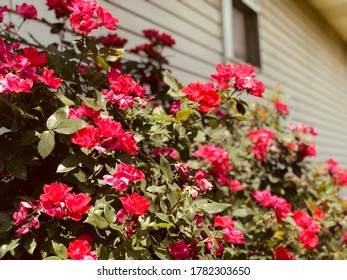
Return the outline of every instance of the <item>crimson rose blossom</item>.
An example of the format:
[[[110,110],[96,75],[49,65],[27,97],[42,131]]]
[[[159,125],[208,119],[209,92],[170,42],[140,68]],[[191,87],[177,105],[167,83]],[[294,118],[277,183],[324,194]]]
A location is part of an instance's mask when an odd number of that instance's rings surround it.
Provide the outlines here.
[[[278,100],[276,100],[275,103],[275,110],[276,110],[281,113],[285,115],[289,115],[289,110],[287,105],[283,103],[282,103]]]
[[[218,216],[214,215],[214,226],[216,227],[220,227],[224,228],[229,227],[234,227],[234,221],[228,216]]]
[[[7,11],[8,11],[8,7],[6,5],[0,8],[0,24],[3,20],[3,13]]]
[[[143,216],[150,207],[150,204],[148,200],[143,196],[142,196],[137,193],[133,193],[133,194],[122,197],[119,198],[124,208],[129,212],[134,214],[138,216]]]
[[[60,86],[61,82],[63,82],[63,80],[59,78],[55,77],[54,76],[54,71],[46,68],[44,68],[43,73],[41,77],[40,76],[37,78],[49,87],[51,88],[58,89]]]
[[[212,241],[208,241],[208,242],[205,243],[205,247],[209,250],[210,253],[216,256],[219,256],[223,254],[225,248],[220,239],[215,239],[216,242],[218,246],[218,248],[215,247]],[[208,239],[210,240],[210,238]]]
[[[44,185],[43,190],[44,190],[44,194],[41,194],[40,197],[40,201],[45,202],[49,201],[50,202],[55,202],[64,201],[67,194],[72,188],[62,183],[52,183],[48,185]]]
[[[94,29],[98,28],[99,25],[98,22],[93,19],[93,15],[95,10],[96,10],[96,4],[95,0],[94,1],[86,2],[82,0],[72,2],[72,6],[68,6],[68,8],[72,13],[70,16],[70,26],[73,28],[77,29],[78,32],[82,34],[88,34]]]
[[[295,259],[294,255],[289,252],[286,248],[283,247],[279,247],[275,249],[274,254],[274,259],[277,260],[295,260]]]
[[[39,53],[37,49],[33,48],[24,48],[23,51],[23,56],[28,59],[29,63],[30,66],[37,67],[41,67],[47,64],[48,62],[47,58],[45,53]]]
[[[275,214],[278,221],[280,222],[284,219],[283,218],[287,217],[291,210],[292,206],[290,203],[289,203],[283,198],[276,195],[272,195],[270,191],[269,190],[265,190],[263,191],[253,191],[252,194],[253,196],[262,206],[271,207],[275,210]]]
[[[81,239],[76,239],[76,240],[70,243],[68,248],[67,249],[67,253],[68,257],[72,260],[96,260],[97,256],[95,252],[91,252],[91,247],[87,240]]]
[[[190,253],[189,249],[184,241],[179,241],[175,243],[173,242],[169,244],[168,250],[169,252],[175,260],[180,260],[189,259],[190,257]]]
[[[248,136],[250,140],[255,143],[251,146],[251,149],[253,153],[258,160],[261,160],[265,158],[267,154],[267,150],[270,145],[272,144],[272,140],[274,139],[275,135],[273,132],[267,129],[263,128],[260,128],[262,129],[249,131]]]
[[[68,216],[72,219],[76,221],[78,221],[82,219],[82,214],[86,213],[91,207],[92,206],[86,205],[91,201],[91,197],[83,193],[76,194],[72,193],[68,193],[66,197],[66,205],[68,212]]]
[[[256,81],[254,79],[255,77],[254,72],[255,68],[253,66],[249,66],[245,64],[235,65],[237,64],[231,65],[229,64],[225,66],[219,63],[216,67],[217,74],[212,74],[211,77],[213,79],[218,83],[218,87],[225,90],[233,86],[237,89],[242,91],[244,90],[253,95],[258,97],[262,97],[265,90],[262,82]],[[234,79],[234,83],[232,83],[232,79]]]
[[[182,92],[186,94],[189,99],[200,104],[199,110],[204,113],[207,113],[211,111],[216,108],[219,108],[221,99],[218,92],[217,91],[214,87],[212,83],[209,82],[204,84],[198,82],[196,83],[192,83],[188,84],[188,86],[181,89]]]
[[[232,191],[235,192],[241,191],[246,189],[247,188],[243,185],[237,180],[230,180],[229,182],[229,186]]]
[[[96,10],[97,15],[99,24],[100,24],[109,29],[110,30],[114,30],[118,29],[114,26],[118,23],[118,19],[114,18],[109,11],[102,7],[98,7]]]
[[[307,228],[311,225],[313,221],[311,217],[306,213],[304,211],[298,210],[296,211],[295,211],[293,216],[295,223],[299,226],[303,228]]]
[[[316,236],[316,231],[309,229],[305,229],[299,232],[299,239],[300,243],[302,243],[307,250],[315,248],[318,244],[319,243],[319,239],[317,235]]]
[[[23,18],[28,19],[37,19],[37,11],[35,7],[36,6],[26,4],[26,3],[21,4],[23,5],[16,5],[16,12],[22,16]]]
[[[85,148],[94,148],[94,147],[99,145],[99,141],[100,141],[98,129],[93,126],[94,125],[88,125],[88,126],[82,129],[71,135],[71,140],[73,143]]]

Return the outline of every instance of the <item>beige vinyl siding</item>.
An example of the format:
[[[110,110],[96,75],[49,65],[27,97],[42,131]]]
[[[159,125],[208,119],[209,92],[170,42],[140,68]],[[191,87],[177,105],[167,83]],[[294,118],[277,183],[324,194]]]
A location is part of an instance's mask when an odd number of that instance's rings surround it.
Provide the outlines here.
[[[317,143],[318,160],[324,161],[331,156],[347,168],[347,46],[317,12],[306,1],[298,0],[261,0],[261,8],[259,16],[261,56],[261,67],[258,71],[258,79],[263,81],[270,95],[270,89],[279,81],[290,105],[292,122],[304,122],[315,127],[320,135],[313,140]],[[107,8],[119,19],[118,34],[128,39],[127,49],[145,41],[140,30],[152,28],[171,34],[176,41],[176,46],[164,52],[169,60],[174,75],[184,84],[191,82],[209,80],[209,75],[215,72],[215,65],[225,61],[224,52],[221,0],[99,0],[98,4]],[[38,35],[46,42],[58,40],[57,36],[41,37],[44,33],[49,34],[46,26],[36,22],[30,24],[29,28],[24,29]],[[44,12],[46,7],[37,5],[39,9],[39,17],[54,18],[53,13]],[[37,0],[13,0],[14,4],[21,3],[36,4]],[[246,98],[250,100],[260,100],[253,98]]]
[[[280,82],[283,90],[288,96],[292,117],[295,121],[304,122],[314,126],[320,135],[314,140],[317,145],[318,159],[325,160],[329,157],[333,157],[347,167],[347,51],[346,44],[336,34],[330,26],[326,24],[313,8],[304,1],[270,0],[262,0],[260,24],[262,66],[261,71],[262,75]]]
[[[184,1],[162,1],[158,0],[138,1],[134,1],[139,5],[129,5],[129,1],[125,0],[118,0],[116,1],[102,1],[104,6],[113,12],[113,14],[120,20],[119,27],[120,31],[130,30],[141,36],[141,30],[151,28],[163,31],[173,36],[176,42],[174,47],[165,51],[165,55],[169,58],[171,67],[175,76],[184,84],[193,81],[205,81],[209,74],[214,71],[216,62],[222,61],[223,55],[223,46],[221,34],[221,25],[216,23],[221,20],[220,11],[201,0],[197,1],[216,12],[206,17],[201,12],[192,10]],[[130,42],[134,45],[144,41],[144,39]]]

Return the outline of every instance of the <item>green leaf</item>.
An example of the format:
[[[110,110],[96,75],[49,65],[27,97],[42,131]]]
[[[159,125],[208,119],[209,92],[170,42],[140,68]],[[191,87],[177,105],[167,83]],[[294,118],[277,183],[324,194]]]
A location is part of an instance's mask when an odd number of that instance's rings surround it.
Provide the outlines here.
[[[146,187],[146,191],[150,192],[151,193],[166,193],[167,191],[167,187],[165,186],[151,186],[147,188]]]
[[[49,130],[51,130],[57,127],[59,123],[65,120],[67,120],[68,116],[69,110],[68,106],[63,106],[65,107],[60,108],[47,119],[46,125]]]
[[[58,92],[54,94],[64,105],[70,106],[74,106],[75,104],[75,102],[65,96],[63,93]]]
[[[163,79],[165,83],[169,86],[170,86],[171,89],[177,92],[178,90],[179,92],[179,88],[174,78],[168,70],[166,70],[164,74],[164,75]]]
[[[236,209],[232,212],[232,216],[236,217],[240,217],[242,218],[247,216],[254,215],[254,211],[250,208],[239,208],[241,209]]]
[[[158,223],[155,225],[159,228],[169,228],[175,225],[171,223]]]
[[[167,159],[163,156],[161,154],[160,159],[160,168],[166,180],[167,181],[171,183],[173,179],[173,173],[170,164]]]
[[[27,178],[27,169],[22,160],[18,159],[14,159],[6,163],[6,168],[9,173],[15,177],[22,180],[26,180]]]
[[[201,205],[200,208],[201,209],[208,213],[213,214],[222,212],[232,205],[225,203],[221,203],[211,202],[213,203],[209,203]]]
[[[109,256],[106,246],[102,244],[101,243],[97,249],[97,253],[99,261],[100,260],[108,260],[108,256]]]
[[[3,211],[1,212],[0,213],[0,234],[6,232],[12,227],[13,221],[12,216],[12,212],[8,211]]]
[[[244,106],[239,102],[237,102],[236,107],[237,111],[241,114],[244,115],[246,112],[246,110]]]
[[[102,56],[98,55],[97,54],[97,59],[98,63],[104,70],[108,71],[110,67],[106,61]]]
[[[52,152],[55,145],[55,135],[53,131],[52,130],[48,130],[46,131],[45,131],[41,134],[40,139],[38,146],[38,151],[42,158],[45,158]]]
[[[66,158],[59,164],[56,172],[59,173],[63,173],[68,172],[76,168],[81,161],[80,157],[78,155],[72,154],[74,155],[70,155]]]
[[[55,253],[59,258],[63,259],[67,259],[67,250],[64,244],[55,242],[56,241],[52,241],[52,243],[53,249]]]
[[[37,131],[33,130],[29,130],[22,136],[19,143],[21,146],[30,145],[34,143],[39,140],[40,136],[40,135]]]
[[[96,95],[96,99],[87,97],[80,95],[79,96],[80,99],[84,102],[86,106],[91,108],[96,111],[102,110],[106,110],[107,109],[106,106],[107,102],[105,96],[101,93],[103,92],[97,92]]]
[[[106,219],[99,215],[95,213],[90,213],[87,218],[84,222],[90,224],[99,229],[103,229],[107,228],[109,224]]]
[[[177,112],[176,115],[177,120],[181,121],[185,121],[185,120],[189,119],[190,115],[192,114],[192,110],[181,110]]]
[[[162,260],[168,260],[172,257],[168,254],[167,249],[161,248],[160,248],[153,246],[153,248],[155,255],[159,257]]]
[[[6,250],[7,244],[4,244],[0,246],[0,258],[1,260],[6,253]]]
[[[75,118],[73,119],[69,119],[61,121],[54,129],[55,132],[68,135],[74,133],[88,125],[84,120]]]
[[[163,221],[170,223],[168,222],[170,222],[169,218],[166,214],[158,212],[157,214],[156,212],[156,216]]]
[[[63,260],[57,256],[50,256],[43,259],[44,260]]]
[[[105,217],[107,221],[111,224],[116,222],[116,214],[115,209],[109,204],[111,203],[109,203],[105,205],[104,212]]]
[[[37,246],[37,242],[35,237],[32,236],[30,237],[25,241],[24,246],[25,250],[31,255],[33,255],[33,253],[35,249]]]
[[[5,250],[5,253],[10,251],[14,249],[18,246],[19,246],[20,240],[20,238],[18,238],[13,240],[7,245],[7,246]]]

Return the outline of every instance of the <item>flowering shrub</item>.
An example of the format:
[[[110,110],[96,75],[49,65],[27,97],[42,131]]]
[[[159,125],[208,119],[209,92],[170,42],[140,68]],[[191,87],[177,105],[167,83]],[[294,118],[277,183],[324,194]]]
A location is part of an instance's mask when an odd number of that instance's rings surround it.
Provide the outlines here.
[[[0,41],[0,127],[4,129],[0,137],[0,259],[71,259],[75,260],[120,259],[347,259],[347,234],[346,203],[338,193],[347,183],[347,171],[331,158],[323,167],[306,159],[317,154],[311,137],[318,135],[313,127],[303,124],[282,124],[291,112],[276,93],[269,102],[270,106],[249,105],[239,97],[247,93],[260,98],[264,96],[264,86],[255,76],[253,67],[245,65],[217,65],[209,83],[193,82],[184,86],[174,79],[167,69],[168,62],[162,52],[176,44],[170,35],[153,30],[143,30],[144,37],[149,41],[128,51],[140,56],[136,62],[121,57],[127,41],[114,33],[94,38],[90,33],[103,27],[115,33],[118,20],[95,1],[77,0],[56,1],[47,0],[48,9],[54,11],[59,23],[52,23],[52,31],[60,33],[71,32],[76,35],[74,43],[62,41],[60,45],[38,46],[23,39],[11,23],[4,23],[6,13],[17,12],[24,21],[39,18],[35,7],[25,4],[10,12],[6,6],[0,7],[1,36]]]

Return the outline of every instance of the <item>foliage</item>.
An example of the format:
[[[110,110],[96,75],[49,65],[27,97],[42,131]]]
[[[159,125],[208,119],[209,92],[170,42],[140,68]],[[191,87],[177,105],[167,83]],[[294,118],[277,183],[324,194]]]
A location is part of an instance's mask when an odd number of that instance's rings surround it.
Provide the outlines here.
[[[113,33],[106,36],[90,36],[93,29],[106,28],[115,32],[118,20],[94,1],[47,1],[47,6],[57,14],[58,23],[50,23],[53,33],[73,32],[76,36],[73,42],[65,41],[47,46],[35,46],[20,36],[19,28],[2,21],[8,7],[0,8],[1,37],[0,42],[0,127],[5,130],[0,136],[0,258],[9,259],[271,259],[347,259],[346,204],[338,194],[343,185],[347,185],[347,172],[330,158],[325,167],[306,159],[316,154],[311,137],[317,134],[313,128],[304,124],[285,124],[289,110],[280,100],[280,94],[275,92],[267,105],[248,104],[239,97],[247,93],[262,98],[264,90],[262,83],[255,80],[254,68],[246,65],[217,65],[215,74],[211,74],[212,82],[182,85],[171,74],[163,51],[176,43],[170,36],[155,30],[142,31],[148,42],[129,51],[140,56],[138,60],[127,60],[122,57],[126,40]],[[24,21],[38,18],[35,7],[24,4],[15,8]]]

